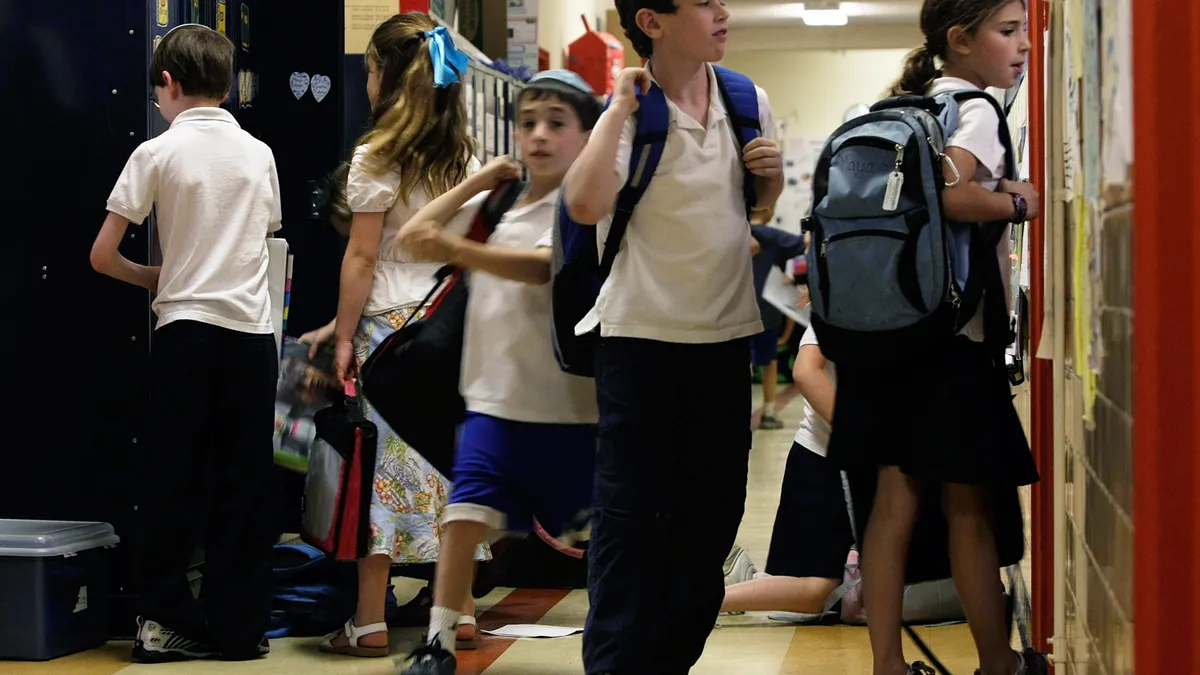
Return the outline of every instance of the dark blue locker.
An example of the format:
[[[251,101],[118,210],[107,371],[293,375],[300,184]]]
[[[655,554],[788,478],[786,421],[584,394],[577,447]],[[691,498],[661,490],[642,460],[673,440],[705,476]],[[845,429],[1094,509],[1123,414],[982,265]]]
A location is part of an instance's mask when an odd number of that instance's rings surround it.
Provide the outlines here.
[[[7,229],[0,251],[0,315],[4,316],[0,350],[6,357],[6,380],[19,403],[6,411],[5,465],[0,493],[0,517],[107,521],[113,523],[124,540],[112,567],[112,590],[119,593],[130,585],[126,561],[134,546],[134,468],[151,460],[139,445],[145,424],[150,317],[148,293],[98,275],[89,267],[88,252],[106,214],[105,201],[128,156],[149,132],[148,56],[150,15],[145,0],[73,3],[69,8],[40,0],[17,0],[4,6],[9,15],[0,19],[0,63],[23,65],[3,68],[0,89],[12,107],[4,116],[3,199],[21,215],[21,224]],[[147,262],[147,228],[131,227],[121,250],[131,260]]]

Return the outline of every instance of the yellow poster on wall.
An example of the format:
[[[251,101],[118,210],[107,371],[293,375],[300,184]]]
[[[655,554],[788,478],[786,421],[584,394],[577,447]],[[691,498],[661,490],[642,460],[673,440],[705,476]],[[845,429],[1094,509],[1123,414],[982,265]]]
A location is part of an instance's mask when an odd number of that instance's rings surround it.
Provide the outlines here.
[[[170,22],[169,7],[170,5],[169,0],[158,0],[157,5],[157,13],[156,22],[159,27],[164,27],[168,26]]]
[[[225,35],[227,31],[227,13],[226,0],[218,0],[217,5],[216,30]]]
[[[1092,248],[1093,226],[1092,220],[1093,212],[1084,199],[1077,197],[1070,205],[1075,221],[1075,239],[1072,253],[1072,296],[1074,300],[1073,325],[1075,344],[1075,371],[1081,381],[1083,405],[1082,417],[1089,429],[1094,423],[1094,413],[1097,390],[1097,378],[1094,363],[1094,336],[1093,297],[1089,263],[1089,255]]]
[[[363,54],[376,28],[384,21],[398,13],[399,7],[397,0],[344,0],[344,54]]]

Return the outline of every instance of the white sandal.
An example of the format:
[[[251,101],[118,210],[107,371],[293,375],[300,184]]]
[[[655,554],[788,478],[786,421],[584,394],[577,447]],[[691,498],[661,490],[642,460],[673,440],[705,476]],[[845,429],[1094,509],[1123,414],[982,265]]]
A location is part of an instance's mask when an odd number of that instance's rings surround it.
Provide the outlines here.
[[[461,629],[462,626],[470,626],[474,629],[472,637],[468,639],[456,639],[456,650],[472,650],[477,649],[478,643],[478,626],[476,617],[471,615],[463,615],[459,620],[458,625]]]
[[[349,619],[342,630],[336,631],[326,636],[319,648],[321,652],[340,655],[346,655],[363,658],[381,658],[389,656],[389,646],[380,647],[362,646],[358,644],[359,639],[365,636],[380,633],[388,634],[388,625],[382,622],[359,627],[353,625],[353,619]],[[348,645],[334,645],[333,640],[344,634],[348,641]]]

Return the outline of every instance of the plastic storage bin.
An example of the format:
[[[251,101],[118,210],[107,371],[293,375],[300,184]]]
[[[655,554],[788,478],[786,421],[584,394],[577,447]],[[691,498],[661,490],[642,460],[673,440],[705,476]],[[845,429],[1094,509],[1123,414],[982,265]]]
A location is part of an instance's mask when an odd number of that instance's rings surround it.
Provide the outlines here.
[[[108,523],[13,520],[0,519],[0,627],[0,660],[45,661],[99,646],[106,641],[108,617],[108,550],[120,541]]]

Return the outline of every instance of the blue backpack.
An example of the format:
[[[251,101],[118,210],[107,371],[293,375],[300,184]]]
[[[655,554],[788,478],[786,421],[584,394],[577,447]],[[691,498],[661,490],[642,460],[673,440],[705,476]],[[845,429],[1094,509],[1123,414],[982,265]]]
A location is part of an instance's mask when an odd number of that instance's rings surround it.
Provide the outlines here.
[[[647,189],[661,159],[668,135],[669,116],[666,96],[656,84],[648,93],[638,96],[640,106],[636,114],[637,128],[633,142],[627,182],[618,194],[609,231],[605,241],[603,259],[598,255],[594,225],[577,223],[570,218],[564,202],[560,201],[553,239],[552,274],[552,340],[559,365],[564,372],[585,377],[594,377],[594,361],[599,329],[584,335],[575,335],[575,327],[594,307],[601,288],[610,273],[632,213]],[[761,134],[757,91],[752,81],[742,74],[713,65],[720,95],[735,132],[739,159],[744,146]],[[753,177],[747,170],[744,188],[747,216],[756,202]]]
[[[879,365],[897,362],[943,345],[964,327],[984,300],[985,339],[991,348],[1000,352],[1014,340],[1004,300],[1005,292],[995,249],[1008,223],[967,224],[948,221],[941,208],[942,188],[972,177],[962,176],[944,154],[945,144],[958,128],[960,103],[976,99],[989,101],[996,110],[1009,179],[1016,179],[1016,162],[1005,116],[996,100],[981,90],[962,90],[930,96],[896,96],[875,104],[869,113],[845,123],[827,140],[814,171],[812,212],[802,225],[813,237],[807,256],[813,324],[825,355],[834,362]]]

